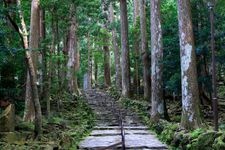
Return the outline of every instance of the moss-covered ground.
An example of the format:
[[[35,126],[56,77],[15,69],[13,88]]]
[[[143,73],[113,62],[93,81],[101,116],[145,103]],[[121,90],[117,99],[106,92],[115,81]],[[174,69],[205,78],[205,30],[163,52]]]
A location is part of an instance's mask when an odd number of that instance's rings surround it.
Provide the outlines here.
[[[17,122],[16,131],[12,133],[7,133],[5,136],[2,132],[0,139],[0,149],[5,150],[24,150],[33,149],[37,150],[46,149],[69,149],[76,150],[79,143],[91,130],[95,123],[95,116],[91,110],[84,101],[84,97],[73,97],[66,93],[63,97],[63,101],[61,101],[60,110],[58,111],[52,111],[52,115],[49,119],[43,118],[43,134],[38,141],[33,140],[33,131],[34,127],[33,123],[28,123],[24,122],[20,119],[17,118]]]

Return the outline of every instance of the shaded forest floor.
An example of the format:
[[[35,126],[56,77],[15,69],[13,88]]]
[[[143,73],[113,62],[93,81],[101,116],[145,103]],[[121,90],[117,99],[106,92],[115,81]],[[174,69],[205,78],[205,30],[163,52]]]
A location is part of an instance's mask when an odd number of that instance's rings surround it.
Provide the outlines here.
[[[88,135],[95,123],[95,116],[91,110],[84,101],[83,97],[75,98],[66,94],[63,98],[59,111],[52,111],[51,114],[55,114],[48,119],[43,119],[43,133],[39,141],[33,141],[33,133],[34,127],[33,123],[26,123],[21,121],[17,115],[17,120],[16,131],[11,133],[0,134],[0,149],[5,150],[22,150],[35,149],[39,150],[44,149],[73,149],[73,150],[77,149],[77,146],[84,136]],[[53,110],[57,110],[54,107]]]

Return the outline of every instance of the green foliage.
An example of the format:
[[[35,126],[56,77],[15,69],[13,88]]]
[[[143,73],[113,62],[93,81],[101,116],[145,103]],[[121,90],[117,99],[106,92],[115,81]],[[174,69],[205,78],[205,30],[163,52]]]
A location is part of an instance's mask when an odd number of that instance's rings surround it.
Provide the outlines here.
[[[168,123],[164,122],[164,127],[162,133],[160,135],[160,139],[165,142],[167,143],[171,143],[172,142],[174,138],[174,134],[178,129],[179,128],[178,124],[170,123]]]
[[[221,150],[225,149],[225,135],[223,132],[222,136],[217,137],[214,142],[213,144],[213,148],[216,150]]]
[[[33,123],[28,123],[20,121],[16,127],[18,132],[16,132],[12,135],[13,139],[11,138],[6,141],[2,141],[0,136],[0,148],[5,149],[34,149],[32,148],[39,149],[46,149],[50,148],[51,149],[55,148],[62,149],[74,149],[76,150],[79,143],[84,136],[88,135],[91,130],[95,124],[95,116],[92,111],[87,105],[84,101],[84,97],[76,97],[75,99],[68,94],[68,95],[65,94],[64,100],[62,104],[61,112],[59,113],[55,112],[50,118],[49,120],[43,119],[43,133],[41,137],[40,141],[32,141],[31,138],[25,139],[28,137],[32,137],[32,132],[34,127]],[[19,136],[21,138],[15,138]]]
[[[140,118],[142,119],[144,123],[148,125],[150,129],[154,131],[161,140],[165,142],[170,146],[171,146],[170,149],[179,150],[177,149],[194,150],[200,150],[204,149],[209,150],[214,149],[219,150],[223,150],[225,145],[225,138],[224,134],[221,133],[225,131],[223,129],[221,132],[217,132],[210,130],[207,128],[200,128],[189,132],[180,129],[179,124],[165,121],[163,120],[159,120],[158,123],[152,123],[149,117],[148,116],[147,107],[146,109],[147,104],[145,104],[141,101],[134,100],[125,98],[121,98],[120,100],[123,106],[132,110],[139,114]]]

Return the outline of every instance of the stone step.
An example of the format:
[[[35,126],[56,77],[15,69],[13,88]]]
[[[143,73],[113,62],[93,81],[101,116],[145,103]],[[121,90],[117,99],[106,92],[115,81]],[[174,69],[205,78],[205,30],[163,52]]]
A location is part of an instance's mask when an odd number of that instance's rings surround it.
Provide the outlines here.
[[[120,135],[121,133],[121,132],[118,128],[117,130],[113,129],[114,130],[96,130],[92,131],[91,136],[102,136],[106,135],[104,136],[109,135]],[[136,134],[142,135],[147,134],[148,134],[150,133],[146,130],[125,130],[125,135]]]
[[[167,146],[159,141],[158,141],[154,135],[148,134],[146,135],[126,135],[125,138],[125,142],[126,148],[131,149],[145,149],[143,148],[152,149],[167,149]],[[94,149],[107,147],[114,144],[119,143],[121,140],[121,136],[117,135],[113,135],[115,136],[91,136],[87,137],[84,141],[82,141],[80,145],[80,149]]]
[[[93,129],[96,130],[114,130],[112,129],[117,130],[121,128],[122,127],[118,126],[97,126]],[[145,126],[124,126],[123,128],[126,130],[147,130],[149,129]]]
[[[121,142],[120,128],[119,123],[119,116],[122,115],[125,135],[125,140],[126,150],[167,150],[167,145],[163,144],[156,138],[154,134],[149,132],[147,127],[142,124],[139,119],[137,115],[133,112],[123,108],[118,104],[116,100],[115,100],[105,93],[95,90],[89,90],[84,94],[86,94],[87,102],[92,109],[96,113],[97,119],[97,126],[93,130],[91,134],[85,140],[80,143],[80,150],[97,150],[103,148],[109,147],[110,146]],[[111,150],[117,150],[121,149],[121,145],[119,145],[115,148],[111,148]]]

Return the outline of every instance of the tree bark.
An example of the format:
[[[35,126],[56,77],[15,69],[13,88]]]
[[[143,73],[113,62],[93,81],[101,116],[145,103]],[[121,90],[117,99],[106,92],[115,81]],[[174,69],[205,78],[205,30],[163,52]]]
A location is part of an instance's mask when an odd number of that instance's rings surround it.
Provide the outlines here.
[[[42,130],[42,119],[41,106],[39,100],[39,96],[38,92],[37,83],[36,69],[34,66],[33,59],[31,53],[32,51],[30,50],[38,49],[39,45],[40,30],[39,25],[40,21],[39,14],[39,0],[34,0],[32,1],[31,10],[31,16],[30,35],[30,44],[28,48],[28,42],[26,25],[24,19],[23,14],[21,10],[21,1],[19,0],[17,0],[17,2],[21,24],[22,29],[20,31],[23,37],[24,45],[25,49],[28,49],[29,47],[29,51],[26,51],[26,57],[28,68],[29,73],[28,80],[31,87],[30,89],[31,91],[31,96],[29,97],[30,103],[33,103],[35,115],[35,136],[39,136],[41,134]],[[34,59],[36,58],[35,56]]]
[[[149,54],[147,48],[147,36],[146,19],[146,13],[145,0],[139,0],[140,10],[140,19],[141,37],[141,48],[142,56],[143,70],[143,74],[144,92],[144,98],[146,99],[150,99],[151,93],[151,89],[150,83],[151,83],[150,79],[151,79],[149,68],[150,67],[149,60]]]
[[[116,85],[119,90],[121,90],[121,83],[122,85],[121,77],[122,79],[121,72],[120,60],[120,56],[119,47],[117,41],[117,33],[115,28],[113,28],[112,31],[112,41],[114,52],[114,60],[115,64],[116,78]],[[114,11],[113,6],[111,1],[109,10],[110,16],[109,14],[110,18],[109,19],[111,24],[113,24],[115,20],[114,15]]]
[[[194,129],[199,127],[201,123],[199,104],[199,93],[197,79],[196,58],[194,43],[193,28],[190,7],[190,1],[188,0],[178,0],[178,15],[179,25],[180,47],[181,66],[182,92],[182,111],[181,126],[186,129]]]
[[[31,89],[30,76],[29,71],[28,69],[27,74],[26,86],[25,99],[25,106],[23,120],[26,121],[34,121],[35,117],[34,104],[33,106],[32,97]],[[26,24],[24,20],[24,16],[22,11],[21,8],[21,1],[19,0],[17,0],[17,4],[19,16],[20,18],[21,30],[19,31],[22,36],[23,40],[23,47],[27,50],[29,49],[28,40],[28,34]]]
[[[154,122],[159,120],[157,119],[164,118],[164,110],[163,91],[163,70],[162,72],[163,67],[162,62],[163,58],[163,54],[162,35],[160,11],[160,0],[151,0],[151,50],[151,72],[151,84],[152,88],[151,95],[152,108],[151,113],[151,118]]]
[[[103,28],[104,29],[106,33],[105,34],[103,37],[104,39],[103,38],[104,46],[103,44],[104,58],[104,82],[106,87],[112,86],[111,85],[111,78],[110,61],[110,56],[109,45],[108,45],[109,43],[107,35],[108,31],[108,27],[107,29],[109,16],[109,15],[107,10],[109,9],[108,4],[106,0],[102,0],[102,13],[104,17],[104,21]]]
[[[42,47],[41,52],[40,56],[41,54],[40,61],[41,67],[40,72],[41,70],[40,77],[40,93],[39,91],[42,100],[43,97],[44,83],[44,81],[45,79],[43,78],[47,76],[44,75],[46,67],[44,57],[46,57],[44,50],[45,52],[45,48]],[[40,42],[42,42],[45,38],[45,9],[44,11],[41,7],[40,12],[40,16],[39,14],[40,18]]]
[[[140,20],[138,20],[140,16],[140,13],[139,0],[133,0],[134,8],[134,16],[133,14],[134,25],[135,31],[139,31],[137,32],[135,32],[134,39],[134,45],[135,61],[135,66],[134,71],[135,69],[134,80],[134,87],[137,95],[139,95],[140,87],[140,79],[139,75],[140,63],[140,39],[139,41],[140,35],[139,30],[137,30],[139,22],[138,21]]]
[[[67,70],[68,68],[67,75],[67,79],[69,92],[76,95],[79,94],[78,86],[77,82],[76,73],[77,59],[77,39],[76,32],[77,28],[76,19],[76,10],[74,4],[71,4],[70,12],[71,18],[71,22],[69,31],[68,48],[68,57]]]
[[[92,52],[90,44],[90,37],[89,32],[87,36],[87,40],[88,54],[88,63],[87,78],[88,78],[87,81],[87,89],[92,89]]]
[[[111,78],[110,63],[110,54],[109,47],[107,46],[103,46],[104,54],[104,79],[105,85],[106,87],[110,87],[111,85]]]
[[[126,97],[130,97],[130,63],[129,49],[128,32],[128,26],[127,9],[127,1],[125,0],[120,0],[120,8],[121,26],[121,37],[122,55],[122,60],[121,64],[122,74],[122,95]]]

